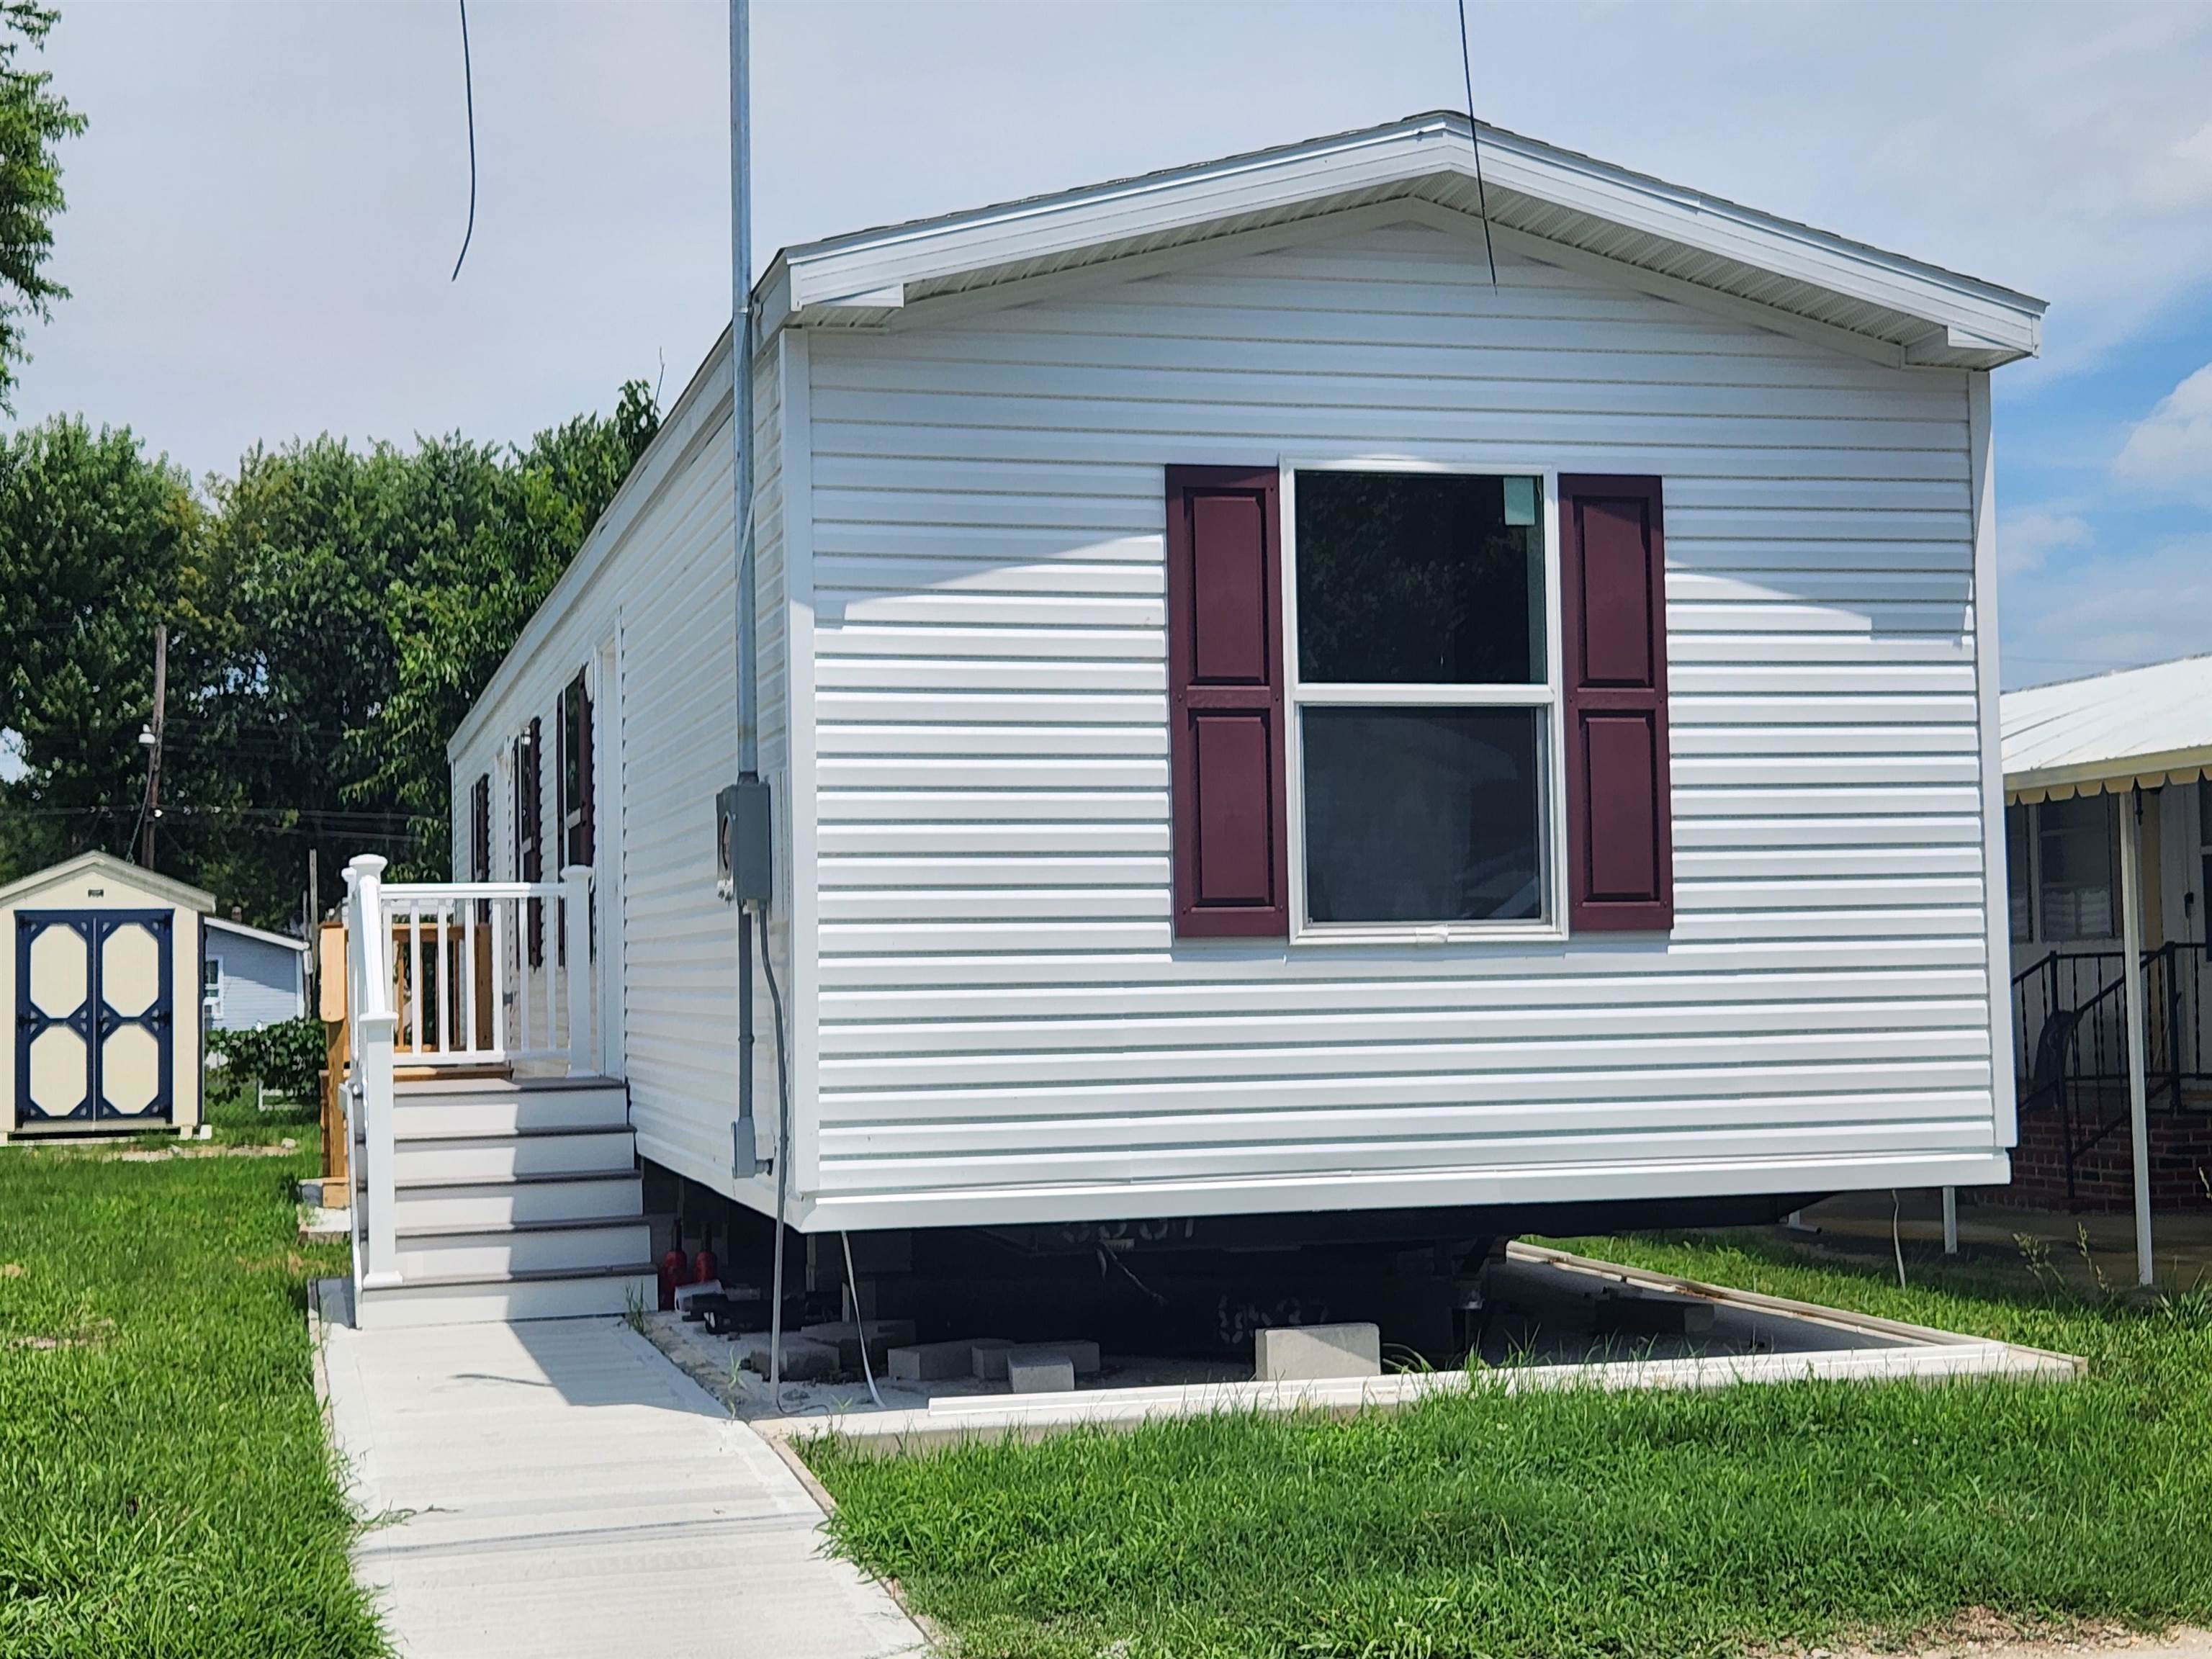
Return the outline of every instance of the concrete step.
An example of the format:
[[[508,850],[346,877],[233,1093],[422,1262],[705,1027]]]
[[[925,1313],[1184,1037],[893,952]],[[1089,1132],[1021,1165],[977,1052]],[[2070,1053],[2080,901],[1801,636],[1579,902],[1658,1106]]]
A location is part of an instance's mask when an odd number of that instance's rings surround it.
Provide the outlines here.
[[[398,1238],[398,1272],[408,1280],[501,1278],[540,1271],[576,1269],[647,1260],[651,1243],[642,1220],[612,1220],[462,1231],[402,1230]]]
[[[655,1277],[650,1268],[626,1264],[597,1268],[529,1273],[498,1279],[462,1277],[362,1291],[356,1297],[356,1324],[364,1330],[571,1317],[621,1316],[633,1304],[652,1308],[658,1292]]]
[[[437,1180],[494,1182],[526,1176],[615,1170],[632,1165],[635,1155],[633,1133],[627,1127],[617,1129],[538,1130],[507,1135],[418,1137],[398,1141],[394,1150],[393,1176],[397,1185]]]
[[[556,1089],[520,1088],[509,1085],[499,1090],[399,1090],[395,1094],[393,1120],[395,1137],[399,1139],[459,1136],[487,1137],[548,1130],[628,1129],[628,1093],[620,1085]]]
[[[426,1181],[399,1184],[395,1190],[395,1225],[401,1230],[453,1230],[562,1222],[635,1219],[642,1214],[641,1178],[630,1168],[501,1180]],[[356,1193],[365,1192],[365,1183],[356,1181]]]

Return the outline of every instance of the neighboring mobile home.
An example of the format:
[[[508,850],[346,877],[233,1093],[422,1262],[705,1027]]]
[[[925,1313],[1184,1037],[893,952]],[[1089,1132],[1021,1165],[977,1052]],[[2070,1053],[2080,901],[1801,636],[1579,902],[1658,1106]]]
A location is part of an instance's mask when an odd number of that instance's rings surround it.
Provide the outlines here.
[[[2022,1114],[2014,1184],[2020,1196],[2096,1209],[2126,1207],[2143,1197],[2155,1209],[2212,1208],[2212,1064],[2206,1053],[2205,999],[2212,977],[2205,908],[2212,893],[2212,657],[2197,657],[2009,692],[2002,700],[2013,972],[2011,994]],[[2146,1162],[2135,1166],[2123,967],[2131,933],[2141,970]],[[2124,864],[2130,851],[2139,855],[2139,890],[2130,927]]]
[[[304,940],[251,927],[239,921],[209,915],[204,923],[207,933],[202,986],[203,1006],[208,1025],[222,1030],[252,1030],[301,1018],[306,1011],[307,944]]]
[[[754,1140],[784,1158],[791,1223],[808,1231],[1296,1216],[1437,1238],[1577,1213],[1749,1218],[1834,1189],[2004,1182],[2014,1133],[1996,696],[1990,372],[2037,351],[2041,301],[1485,126],[1479,190],[1468,121],[1440,113],[1264,153],[783,250],[758,283],[755,400],[758,734],[776,837],[768,954],[787,1024],[791,1144],[779,1149],[774,1020],[759,987]],[[713,800],[738,769],[731,351],[725,337],[451,743],[458,875],[592,883],[592,993],[543,1004],[575,1062],[625,1079],[639,1153],[766,1213],[776,1183],[734,1161],[738,921],[716,894]],[[573,957],[544,898],[501,956],[501,1006],[537,1006],[547,962]]]

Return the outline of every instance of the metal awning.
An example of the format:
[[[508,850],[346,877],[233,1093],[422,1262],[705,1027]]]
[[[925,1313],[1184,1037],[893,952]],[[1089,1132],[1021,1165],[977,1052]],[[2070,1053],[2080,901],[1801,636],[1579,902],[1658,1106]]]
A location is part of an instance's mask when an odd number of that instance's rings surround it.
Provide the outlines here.
[[[2075,795],[2192,783],[2212,774],[2212,655],[2190,658],[2008,693],[2001,698],[2002,765],[2007,800],[2022,802],[2066,799]]]

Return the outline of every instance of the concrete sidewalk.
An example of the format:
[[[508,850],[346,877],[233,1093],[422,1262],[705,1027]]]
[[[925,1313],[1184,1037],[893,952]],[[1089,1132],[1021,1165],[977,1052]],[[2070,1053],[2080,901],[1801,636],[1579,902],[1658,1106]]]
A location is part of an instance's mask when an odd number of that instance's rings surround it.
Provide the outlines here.
[[[376,1592],[399,1651],[410,1658],[647,1655],[660,1659],[748,1653],[791,1659],[866,1659],[929,1651],[920,1632],[884,1588],[823,1552],[818,1508],[777,1454],[617,1320],[584,1319],[362,1333],[342,1322],[343,1309],[325,1301],[326,1388],[338,1447],[352,1468],[354,1503],[373,1522],[356,1553],[356,1571]]]

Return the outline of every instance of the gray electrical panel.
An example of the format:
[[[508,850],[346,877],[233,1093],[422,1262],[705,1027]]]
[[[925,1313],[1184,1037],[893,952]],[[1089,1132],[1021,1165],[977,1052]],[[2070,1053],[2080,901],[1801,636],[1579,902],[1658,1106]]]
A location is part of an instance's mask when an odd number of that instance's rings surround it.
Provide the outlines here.
[[[738,904],[768,906],[773,897],[773,827],[769,786],[764,779],[745,777],[718,792],[715,800],[718,890],[723,898]]]

